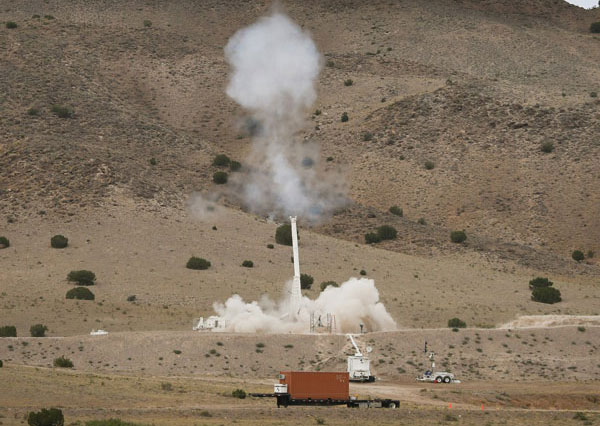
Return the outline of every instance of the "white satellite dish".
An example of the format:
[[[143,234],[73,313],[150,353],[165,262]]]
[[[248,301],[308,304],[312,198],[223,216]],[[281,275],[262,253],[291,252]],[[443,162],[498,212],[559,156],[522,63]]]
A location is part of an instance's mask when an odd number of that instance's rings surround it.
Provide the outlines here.
[[[369,346],[368,345],[366,349],[367,353],[371,353],[373,349],[371,349],[373,348]]]

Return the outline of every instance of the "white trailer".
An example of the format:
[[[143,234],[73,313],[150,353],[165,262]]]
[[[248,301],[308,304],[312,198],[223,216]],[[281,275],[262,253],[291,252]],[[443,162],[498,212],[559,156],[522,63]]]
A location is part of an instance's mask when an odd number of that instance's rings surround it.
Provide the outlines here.
[[[371,382],[375,381],[375,377],[371,375],[370,366],[370,359],[362,354],[354,338],[351,334],[345,335],[349,338],[355,350],[355,356],[347,356],[347,370],[349,374],[349,380],[357,382]],[[367,347],[367,352],[370,352],[371,348]]]
[[[434,361],[435,353],[432,351],[430,351],[428,357],[431,363],[431,368],[425,372],[421,377],[417,377],[416,380],[421,382],[444,383],[448,384],[451,383],[461,383],[460,380],[455,379],[455,376],[451,373],[443,371],[435,371],[435,359]],[[425,346],[427,349],[427,342]]]

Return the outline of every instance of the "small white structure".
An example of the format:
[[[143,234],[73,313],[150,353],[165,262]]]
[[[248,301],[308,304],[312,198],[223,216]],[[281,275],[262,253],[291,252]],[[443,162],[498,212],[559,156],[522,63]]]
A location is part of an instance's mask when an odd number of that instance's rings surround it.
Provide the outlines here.
[[[100,329],[96,330],[92,330],[90,333],[90,335],[94,336],[101,335],[107,335],[108,333],[108,331]]]
[[[224,331],[226,327],[226,321],[222,318],[218,316],[213,315],[205,319],[202,317],[194,320],[193,331],[200,331],[204,330],[211,331]]]
[[[375,381],[375,377],[371,375],[370,366],[370,359],[362,354],[354,338],[351,334],[347,334],[347,335],[355,349],[355,356],[348,356],[347,361],[347,370],[349,374],[349,381],[370,382]],[[367,352],[371,353],[371,348],[367,346]]]

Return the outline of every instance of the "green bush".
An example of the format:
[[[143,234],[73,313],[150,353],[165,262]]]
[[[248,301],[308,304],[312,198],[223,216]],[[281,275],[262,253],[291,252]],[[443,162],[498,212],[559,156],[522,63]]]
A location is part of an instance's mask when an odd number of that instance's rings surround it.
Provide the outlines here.
[[[131,295],[129,296],[128,296],[126,300],[129,302],[135,302],[137,298],[136,295]]]
[[[393,206],[389,208],[390,213],[391,213],[397,216],[403,217],[403,209],[397,206]]]
[[[595,22],[590,25],[590,32],[593,33],[600,33],[600,21],[596,22]]]
[[[278,226],[276,230],[275,236],[275,240],[277,244],[291,246],[293,245],[292,239],[291,228],[291,224],[283,224]],[[298,232],[298,234],[298,240],[300,237]]]
[[[36,108],[34,107],[32,107],[28,109],[27,114],[31,116],[38,116],[40,111]]]
[[[369,132],[365,132],[362,137],[363,141],[367,142],[372,140],[373,138],[373,133]]]
[[[2,236],[0,236],[0,249],[4,248],[8,248],[10,246],[10,242],[6,237]]]
[[[17,23],[12,21],[8,21],[7,23],[6,21],[6,28],[10,29],[14,29],[18,27]]]
[[[61,410],[56,408],[51,408],[49,409],[42,409],[38,412],[29,412],[27,419],[28,425],[33,426],[64,426],[64,418],[63,414]]]
[[[421,225],[426,225],[426,222],[425,218],[422,217],[418,219],[417,223]]]
[[[530,289],[532,289],[540,287],[549,287],[553,285],[553,282],[549,281],[549,279],[544,277],[538,277],[529,281],[529,285]]]
[[[0,337],[17,337],[17,331],[15,326],[4,326],[0,327]]]
[[[349,117],[347,113],[348,112],[343,112],[341,116],[341,122],[345,122],[349,121]]]
[[[144,20],[143,23],[144,27],[150,27],[152,26],[152,22],[149,20]]]
[[[366,234],[365,235],[365,240],[366,244],[372,244],[379,243],[381,240],[379,236],[375,233],[368,233]]]
[[[351,79],[347,79],[344,81],[344,85],[347,86],[352,86],[353,84],[353,80]]]
[[[452,231],[450,235],[450,238],[453,243],[460,243],[465,242],[467,238],[466,234],[464,230],[460,230],[462,231]]]
[[[361,272],[359,272],[361,276],[363,276],[367,275],[367,272],[363,269],[361,270],[359,271]]]
[[[234,389],[236,390],[232,391],[232,395],[233,397],[241,399],[245,399],[246,397],[246,392],[242,389]]]
[[[323,291],[328,287],[331,286],[335,287],[339,287],[338,283],[334,281],[325,281],[320,284],[320,288],[322,292]]]
[[[68,238],[67,238],[62,235],[56,235],[51,238],[51,247],[53,248],[57,248],[59,249],[67,247],[68,243]]]
[[[228,181],[228,175],[227,173],[222,171],[218,171],[213,174],[213,182],[220,185],[221,184],[226,184]]]
[[[95,298],[94,294],[87,288],[85,287],[76,287],[66,292],[66,299],[89,300],[94,300]]]
[[[149,164],[153,166],[157,165],[157,161],[155,157],[152,157],[151,159],[150,157]]]
[[[552,142],[548,141],[543,143],[542,143],[540,147],[541,151],[545,153],[549,153],[553,152],[554,148],[554,144]]]
[[[0,367],[1,369],[3,367],[3,363],[1,359],[0,361]]]
[[[590,259],[594,257],[595,253],[593,250],[589,250],[587,254],[587,257]]]
[[[57,358],[55,358],[53,362],[54,367],[65,368],[72,368],[73,366],[73,362],[69,359],[63,356]]]
[[[245,260],[242,262],[242,266],[248,268],[253,268],[254,264],[253,265],[253,261],[249,260]]]
[[[188,261],[186,265],[186,268],[190,269],[199,270],[204,270],[208,269],[211,265],[211,262],[203,258],[200,258],[192,256]]]
[[[435,165],[433,162],[428,160],[424,164],[425,169],[430,170],[434,169]]]
[[[240,162],[232,160],[230,164],[230,170],[233,172],[239,171],[240,170],[242,166]]]
[[[311,275],[305,274],[301,274],[300,278],[301,288],[306,290],[311,289],[313,282],[314,284],[314,279]]]
[[[52,105],[51,110],[54,114],[60,118],[70,118],[74,115],[74,111],[71,107],[57,105]]]
[[[137,423],[128,422],[117,419],[109,418],[111,419],[98,420],[94,420],[86,421],[85,426],[142,426],[141,424]]]
[[[583,260],[584,260],[584,254],[583,252],[579,250],[576,250],[572,252],[572,257],[575,261],[579,262]]]
[[[269,243],[268,245],[267,243],[267,248],[272,249],[274,249],[274,245]]]
[[[456,317],[449,320],[448,321],[448,327],[451,328],[465,328],[466,326],[466,322],[463,321]]]
[[[45,337],[45,333],[48,329],[45,325],[41,324],[35,324],[30,327],[30,333],[32,337]]]
[[[396,239],[397,235],[397,230],[392,226],[388,225],[384,225],[377,228],[377,236],[378,236],[380,240],[391,240]]]
[[[531,297],[533,301],[549,304],[553,304],[561,301],[562,300],[560,291],[555,288],[551,287],[538,287],[533,289]]]
[[[213,160],[213,166],[222,167],[230,166],[231,162],[231,160],[227,155],[223,154],[217,154]]]
[[[88,270],[75,270],[68,273],[67,280],[71,282],[75,282],[81,285],[94,285],[96,278],[95,274]]]

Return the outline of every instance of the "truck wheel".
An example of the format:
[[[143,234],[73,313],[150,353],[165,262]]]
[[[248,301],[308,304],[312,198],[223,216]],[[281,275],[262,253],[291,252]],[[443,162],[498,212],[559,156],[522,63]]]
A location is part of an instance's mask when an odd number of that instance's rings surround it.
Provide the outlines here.
[[[395,409],[396,407],[396,406],[395,402],[391,402],[389,405],[390,410],[391,409]]]
[[[440,376],[436,377],[435,381],[436,383],[440,383],[442,382],[442,378],[443,377]]]
[[[446,384],[450,383],[451,380],[450,377],[446,376],[446,378],[445,376],[443,380]]]

